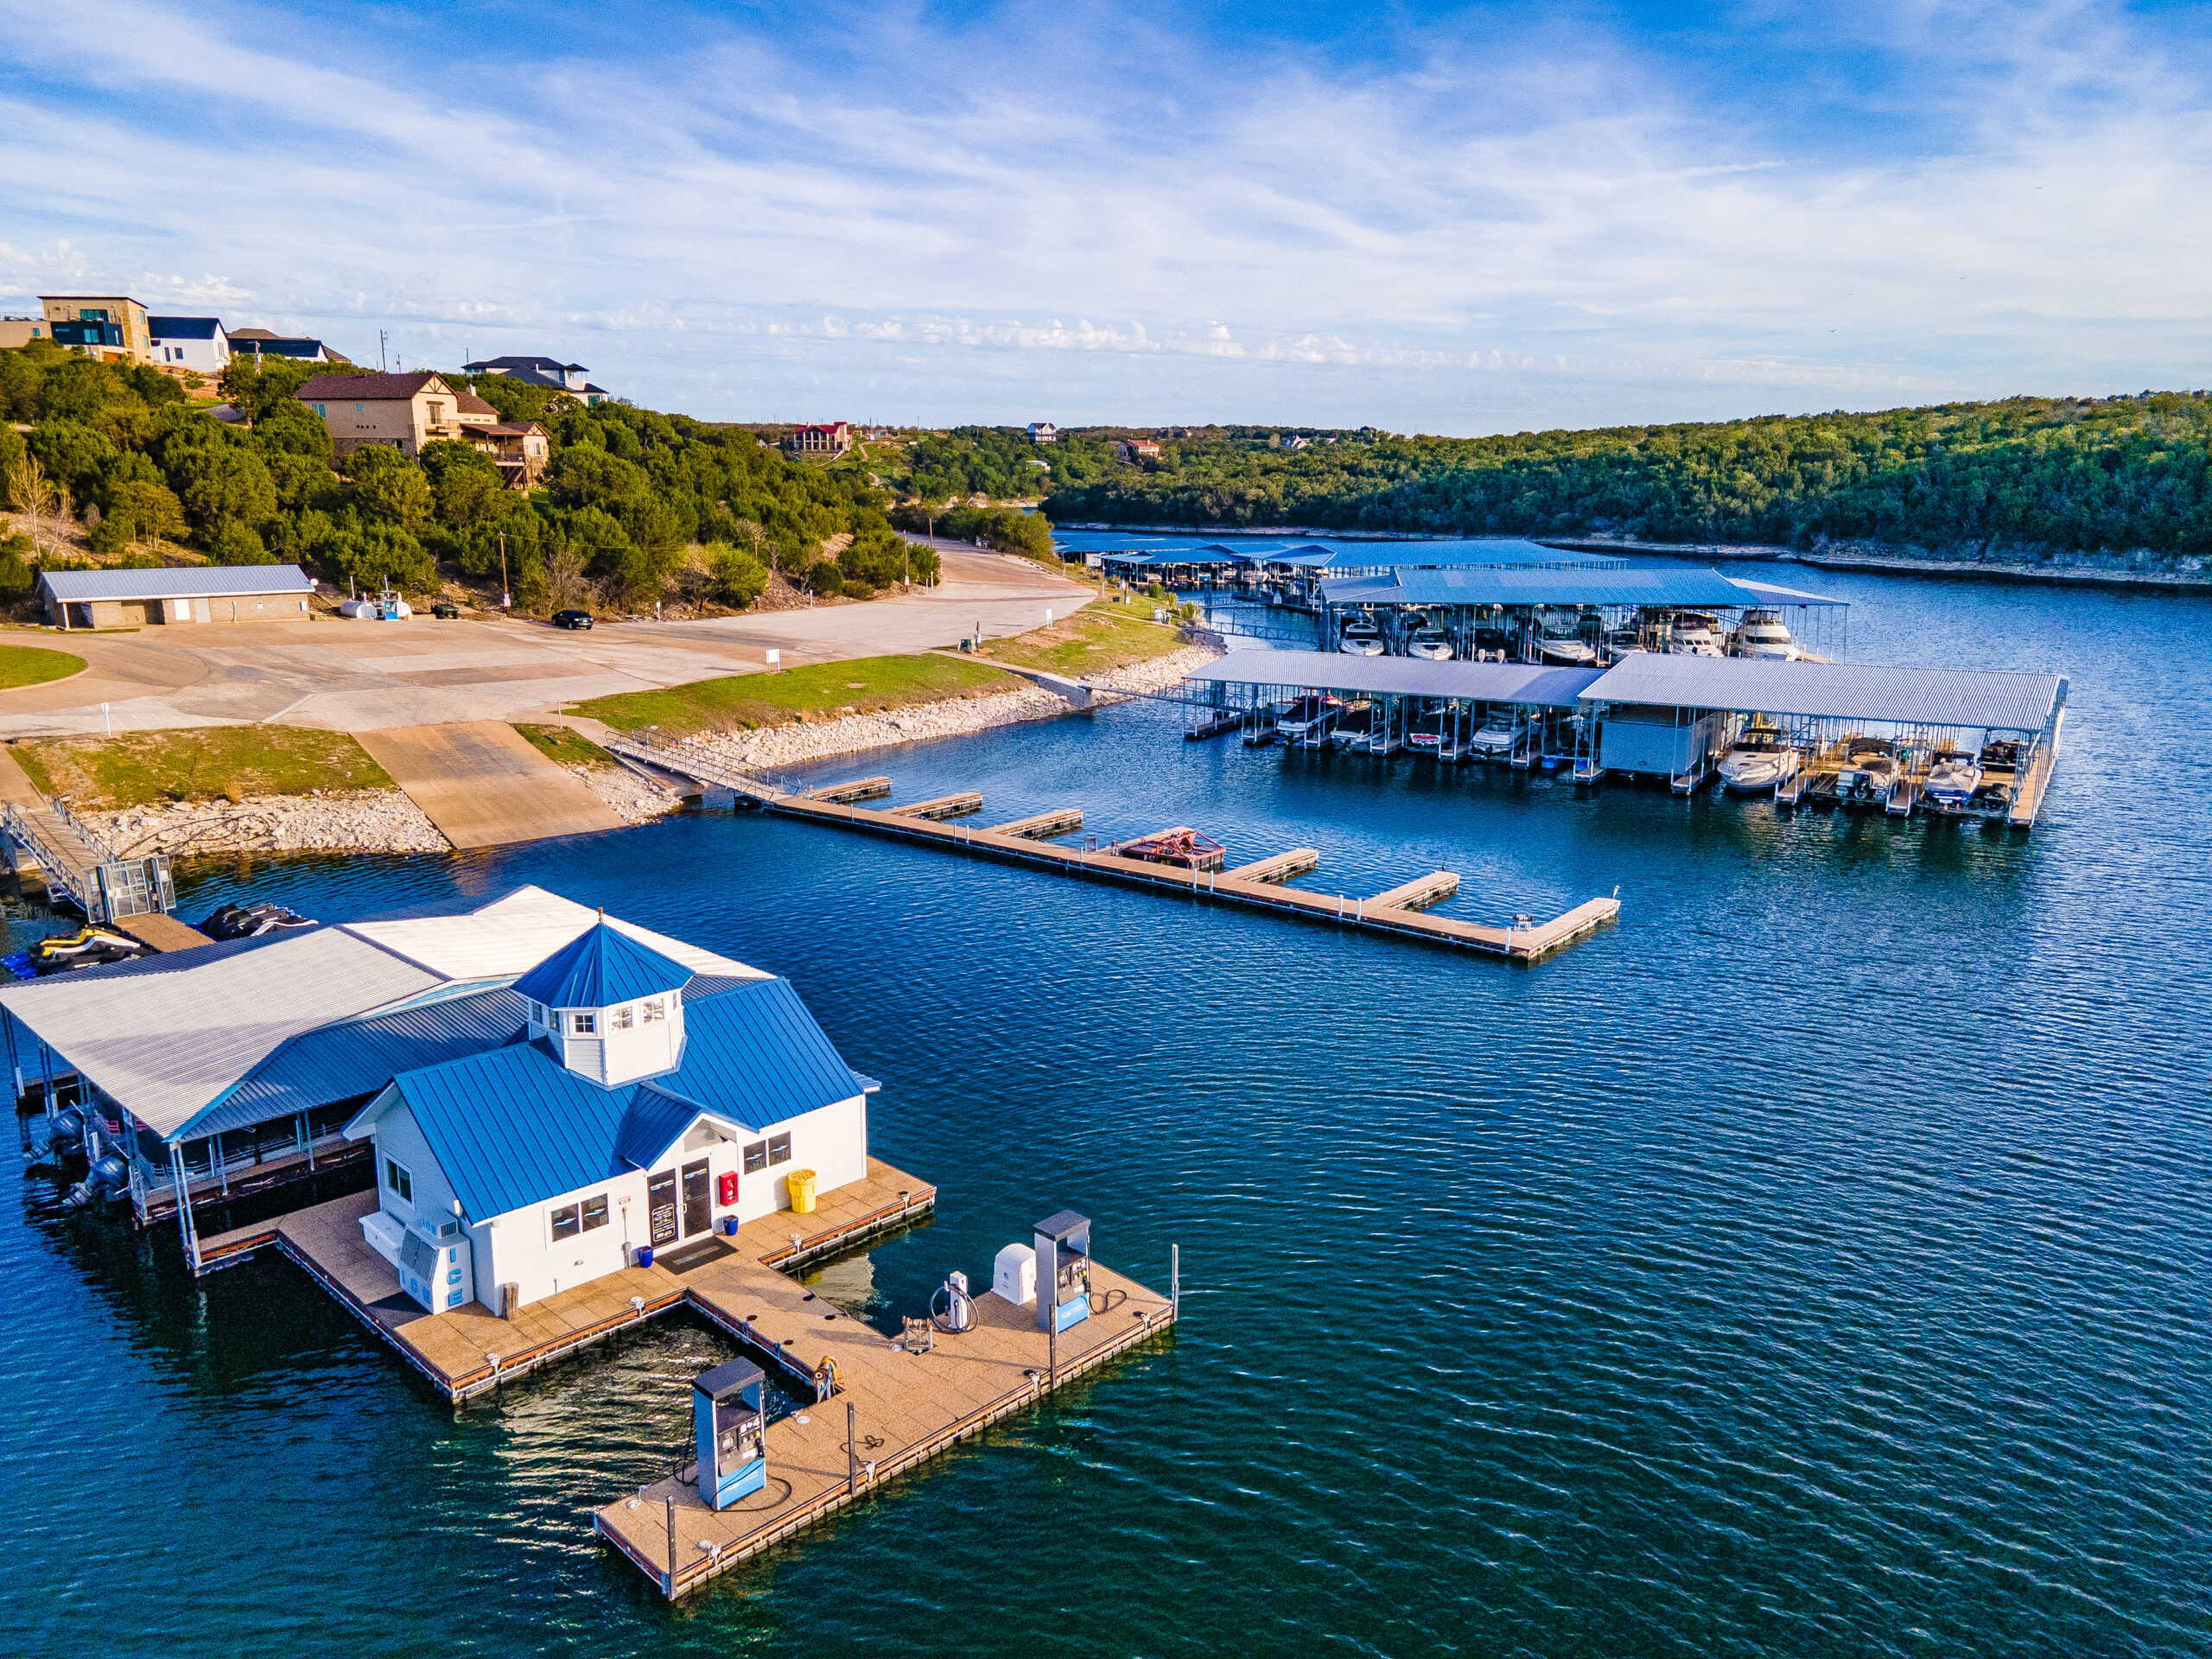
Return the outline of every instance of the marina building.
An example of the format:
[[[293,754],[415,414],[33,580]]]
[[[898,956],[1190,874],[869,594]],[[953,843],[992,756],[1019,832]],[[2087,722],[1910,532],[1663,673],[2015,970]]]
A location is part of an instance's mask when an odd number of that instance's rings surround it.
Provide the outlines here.
[[[467,911],[302,928],[0,988],[0,1005],[18,1099],[47,1114],[58,1145],[79,1145],[89,1166],[79,1201],[127,1196],[139,1224],[175,1220],[194,1271],[204,1268],[198,1217],[209,1208],[300,1188],[340,1167],[374,1178],[377,1202],[359,1217],[360,1243],[389,1263],[410,1297],[433,1312],[475,1302],[500,1318],[567,1290],[867,1177],[867,1080],[848,1068],[787,982],[727,957],[603,915],[535,887]]]

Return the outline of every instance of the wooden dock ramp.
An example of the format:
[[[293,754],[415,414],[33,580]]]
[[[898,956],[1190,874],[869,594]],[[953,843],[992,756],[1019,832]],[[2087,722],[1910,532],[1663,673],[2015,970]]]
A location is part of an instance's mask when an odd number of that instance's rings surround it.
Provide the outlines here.
[[[1226,879],[1266,883],[1283,882],[1318,868],[1320,855],[1315,849],[1298,848],[1278,853],[1224,872]]]
[[[806,791],[808,798],[819,801],[839,803],[850,803],[887,797],[892,791],[889,777],[878,775],[821,786]]]
[[[1082,830],[1084,820],[1082,809],[1070,807],[1054,809],[990,827],[992,833],[1029,839],[1049,839]]]
[[[938,821],[980,811],[984,799],[979,792],[964,791],[887,809],[887,816]]]
[[[505,722],[482,721],[360,732],[356,739],[456,849],[464,849],[622,828],[623,820],[583,782],[542,753]]]

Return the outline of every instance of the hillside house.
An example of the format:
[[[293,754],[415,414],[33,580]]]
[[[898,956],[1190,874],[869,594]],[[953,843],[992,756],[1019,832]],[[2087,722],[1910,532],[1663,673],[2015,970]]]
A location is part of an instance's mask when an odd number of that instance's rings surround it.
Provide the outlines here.
[[[849,423],[841,422],[797,426],[786,437],[785,447],[794,454],[837,456],[850,451],[853,442]]]
[[[148,319],[154,360],[158,366],[175,372],[194,372],[211,376],[219,375],[228,365],[231,356],[230,340],[219,318],[209,317],[151,316]]]
[[[463,365],[466,374],[505,374],[524,384],[563,392],[575,401],[589,407],[607,401],[611,394],[590,381],[585,365],[543,357],[506,356],[474,361]]]
[[[139,363],[154,361],[153,346],[146,311],[141,303],[125,296],[40,296],[46,335],[60,345],[80,347],[90,356]]]
[[[418,371],[392,374],[318,374],[302,384],[295,396],[326,421],[337,454],[341,457],[365,446],[390,446],[415,459],[424,443],[437,439],[463,440],[471,428],[497,423],[497,411],[470,395],[476,411],[473,419],[464,419],[461,394],[434,371]]]
[[[1043,444],[1051,444],[1057,442],[1058,429],[1055,424],[1050,422],[1033,422],[1027,427],[1027,435],[1032,443]]]
[[[349,359],[326,346],[320,339],[281,336],[264,329],[250,327],[229,332],[228,340],[233,353],[283,358],[298,361],[347,364]]]

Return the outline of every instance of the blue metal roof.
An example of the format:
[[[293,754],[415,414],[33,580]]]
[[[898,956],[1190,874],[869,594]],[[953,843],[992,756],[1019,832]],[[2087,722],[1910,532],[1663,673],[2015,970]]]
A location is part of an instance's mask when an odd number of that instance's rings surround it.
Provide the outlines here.
[[[522,998],[504,988],[453,997],[392,1014],[327,1026],[296,1036],[277,1047],[236,1085],[169,1135],[171,1140],[223,1132],[378,1092],[397,1073],[445,1063],[519,1039],[526,1022],[526,1005]]]
[[[847,1065],[786,979],[762,979],[697,1005],[685,999],[685,1046],[678,1069],[656,1080],[658,1086],[755,1128],[865,1093],[866,1083]]]
[[[630,1154],[658,1158],[702,1110],[757,1128],[860,1095],[866,1085],[845,1064],[786,980],[760,980],[684,1007],[684,1043],[680,1067],[643,1084],[608,1089],[567,1071],[542,1042],[521,1043],[396,1076],[393,1082],[470,1217],[479,1221],[587,1186],[631,1166]]]
[[[667,1092],[657,1084],[649,1084],[638,1087],[617,1136],[616,1156],[620,1163],[638,1169],[652,1169],[688,1131],[706,1109],[699,1103]]]
[[[256,566],[205,566],[155,569],[57,571],[42,575],[41,582],[56,601],[131,601],[181,598],[309,594],[315,584],[296,563]]]
[[[219,318],[211,317],[149,316],[147,320],[149,334],[155,340],[213,340],[220,325]]]
[[[1522,538],[1497,537],[1330,545],[1319,543],[1304,543],[1286,552],[1268,554],[1255,562],[1306,569],[1372,571],[1450,569],[1521,568],[1558,569],[1626,569],[1626,560],[1568,554]]]
[[[615,1147],[635,1086],[610,1090],[569,1071],[538,1044],[525,1042],[399,1076],[392,1080],[471,1220],[481,1221],[601,1180],[620,1171]]]
[[[680,988],[692,977],[692,971],[610,927],[602,920],[516,981],[513,988],[523,995],[553,1008],[604,1007]]]
[[[1759,602],[1749,591],[1716,571],[1649,567],[1621,568],[1395,569],[1383,575],[1324,582],[1322,595],[1335,605],[1536,606],[1605,605],[1739,608]]]

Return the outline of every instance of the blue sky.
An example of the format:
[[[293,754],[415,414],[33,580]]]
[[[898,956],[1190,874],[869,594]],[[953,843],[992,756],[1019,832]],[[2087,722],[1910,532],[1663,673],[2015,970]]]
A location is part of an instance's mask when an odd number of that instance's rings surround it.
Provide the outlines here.
[[[79,0],[67,11],[0,0],[0,309],[27,312],[40,291],[128,290],[154,307],[321,334],[358,360],[375,361],[379,329],[408,366],[518,351],[563,355],[639,403],[723,419],[1295,423],[1462,434],[2212,382],[2212,6],[2199,4],[1431,4],[682,6],[449,3],[295,7]]]

